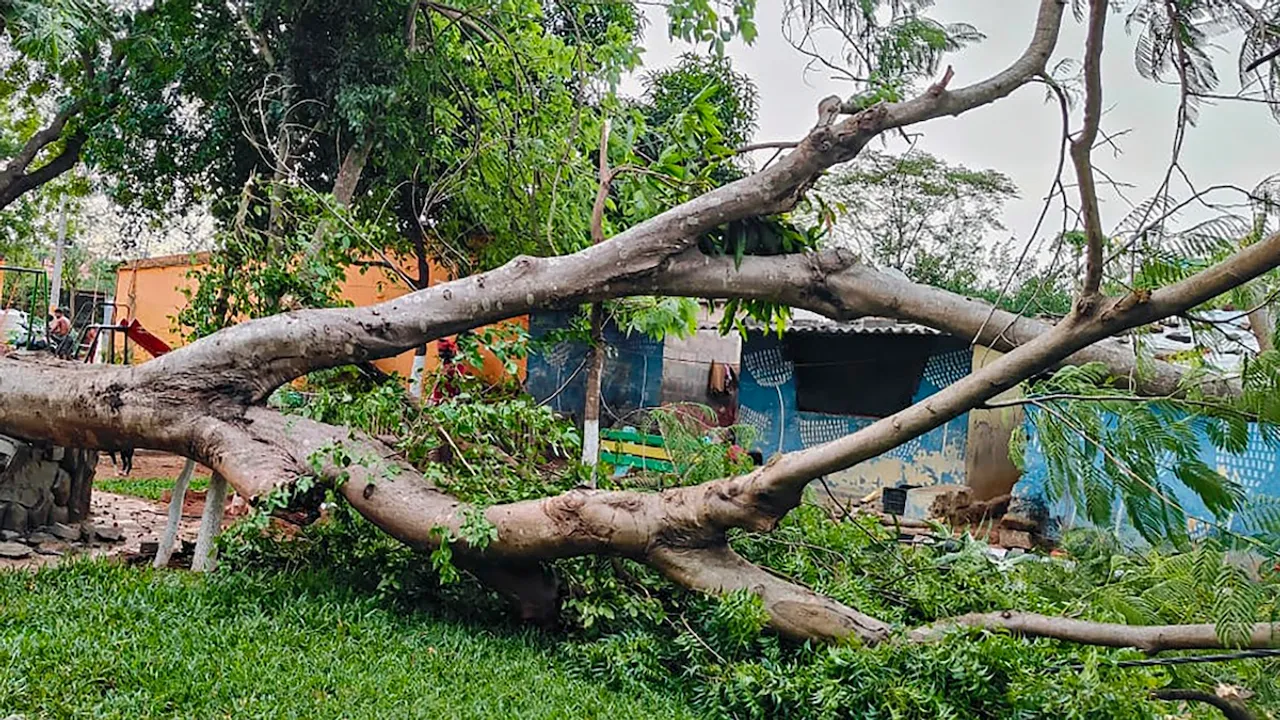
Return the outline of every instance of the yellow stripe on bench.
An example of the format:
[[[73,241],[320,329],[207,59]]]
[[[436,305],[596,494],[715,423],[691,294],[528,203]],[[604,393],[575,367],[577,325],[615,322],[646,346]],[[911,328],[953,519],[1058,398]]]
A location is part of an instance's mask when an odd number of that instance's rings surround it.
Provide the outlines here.
[[[600,447],[602,451],[620,455],[624,454],[652,459],[671,461],[671,457],[665,448],[647,446],[629,442],[606,440],[600,440]]]

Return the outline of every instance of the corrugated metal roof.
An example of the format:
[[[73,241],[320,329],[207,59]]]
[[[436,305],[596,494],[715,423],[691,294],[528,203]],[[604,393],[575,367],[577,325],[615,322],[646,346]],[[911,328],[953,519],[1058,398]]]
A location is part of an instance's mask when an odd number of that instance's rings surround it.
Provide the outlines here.
[[[1238,371],[1245,358],[1258,354],[1257,340],[1250,331],[1248,317],[1238,311],[1222,310],[1205,310],[1195,314],[1196,318],[1213,324],[1213,330],[1200,329],[1193,331],[1190,323],[1181,318],[1170,318],[1118,335],[1116,340],[1132,348],[1136,336],[1144,354],[1179,363],[1179,355],[1196,350],[1209,365],[1229,373]],[[785,328],[785,333],[839,335],[925,335],[940,336],[946,334],[930,327],[883,317],[866,317],[846,322],[838,322],[814,312],[796,308]],[[700,325],[703,329],[716,329],[718,325],[705,319]],[[759,330],[766,329],[762,323],[747,321],[747,327]],[[1050,318],[1040,318],[1047,323],[1055,322]]]
[[[872,334],[891,335],[943,335],[940,331],[926,326],[884,317],[865,317],[850,321],[840,322],[811,311],[797,308],[792,310],[792,317],[785,327],[785,332],[797,334],[852,335],[868,335]],[[748,322],[747,327],[754,329],[764,329],[763,324],[756,322]]]
[[[1258,354],[1258,343],[1251,331],[1247,315],[1239,311],[1219,310],[1207,310],[1194,313],[1195,318],[1213,324],[1210,330],[1201,325],[1196,330],[1183,318],[1169,318],[1134,330],[1119,337],[1120,342],[1131,345],[1136,341],[1145,353],[1160,359],[1178,361],[1178,356],[1197,351],[1209,365],[1230,373],[1238,372],[1245,358]]]

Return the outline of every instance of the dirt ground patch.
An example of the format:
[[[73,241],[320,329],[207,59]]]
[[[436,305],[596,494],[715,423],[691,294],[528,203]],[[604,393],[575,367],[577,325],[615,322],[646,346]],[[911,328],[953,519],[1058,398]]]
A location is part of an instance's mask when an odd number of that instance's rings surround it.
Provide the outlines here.
[[[113,557],[135,554],[140,551],[143,542],[157,542],[164,530],[167,519],[167,509],[164,504],[95,490],[92,496],[90,522],[96,526],[119,527],[123,540],[116,542],[77,543],[61,556],[35,553],[22,559],[0,559],[0,569],[19,568],[34,568],[52,564],[74,556]],[[179,537],[183,540],[194,542],[199,526],[199,518],[183,517],[179,527]]]
[[[165,478],[174,479],[179,475],[186,461],[180,456],[149,450],[136,450],[134,456],[132,470],[128,477],[139,478]],[[120,476],[118,469],[113,463],[110,455],[104,452],[100,454],[95,477],[99,478]],[[211,471],[202,465],[197,465],[194,475],[206,477],[211,476]]]

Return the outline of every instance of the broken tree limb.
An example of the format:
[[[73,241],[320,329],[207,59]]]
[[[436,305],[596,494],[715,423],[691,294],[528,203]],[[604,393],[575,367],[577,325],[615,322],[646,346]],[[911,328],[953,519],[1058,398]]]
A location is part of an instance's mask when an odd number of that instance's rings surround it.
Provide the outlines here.
[[[769,572],[743,558],[725,544],[704,548],[685,548],[661,547],[648,554],[647,561],[683,587],[718,595],[737,590],[746,590],[760,597],[774,630],[792,639],[834,641],[855,637],[871,645],[889,639],[892,631],[888,624]]]
[[[783,455],[748,475],[728,481],[737,485],[730,491],[743,499],[737,505],[779,517],[799,503],[802,490],[811,480],[877,456],[952,419],[1089,346],[1112,335],[1201,304],[1280,265],[1280,232],[1186,279],[1150,293],[1143,291],[1107,301],[1087,315],[1073,313],[1053,328],[918,403],[848,435],[808,449]],[[742,517],[731,515],[722,519],[730,527],[744,521]]]
[[[745,257],[737,268],[733,259],[688,252],[668,262],[660,279],[665,292],[671,294],[767,300],[807,309],[839,321],[874,316],[913,322],[1005,353],[1051,330],[1053,324],[995,309],[989,303],[885,273],[860,263],[847,251],[835,249],[816,253],[769,257]],[[1094,362],[1103,363],[1120,382],[1147,396],[1172,396],[1182,389],[1184,371],[1175,365],[1155,359],[1145,359],[1140,373],[1133,346],[1108,337],[1069,356],[1060,364],[1079,365]],[[1227,396],[1238,394],[1239,386],[1227,379],[1201,379],[1200,390],[1208,395]]]
[[[1021,636],[1050,638],[1095,646],[1138,649],[1148,653],[1176,650],[1221,649],[1228,646],[1219,637],[1213,624],[1145,626],[1094,622],[1022,612],[1007,611],[1003,612],[969,614],[936,623],[911,631],[908,638],[913,642],[930,642],[939,639],[947,632],[964,627],[1007,631]],[[1280,623],[1257,623],[1250,631],[1243,648],[1265,648],[1280,647]]]
[[[1251,712],[1242,701],[1219,696],[1209,692],[1177,688],[1161,688],[1151,692],[1151,698],[1166,701],[1199,702],[1207,704],[1219,710],[1227,720],[1257,720],[1258,716]]]
[[[811,479],[880,453],[980,403],[1006,388],[1110,334],[1192,307],[1280,264],[1280,238],[1277,234],[1188,279],[1150,294],[1117,299],[1087,318],[1073,317],[928,399],[855,434],[809,450],[780,457],[749,475],[654,494],[576,491],[552,498],[487,508],[486,516],[500,532],[498,542],[469,558],[521,567],[548,559],[593,553],[614,553],[666,566],[681,579],[707,591],[725,587],[682,570],[672,557],[724,559],[724,555],[670,553],[721,546],[726,528],[769,531],[798,501],[802,490]],[[390,456],[389,449],[345,430],[247,405],[248,398],[225,391],[193,405],[191,399],[227,386],[179,367],[162,381],[144,372],[158,360],[136,368],[72,365],[5,358],[0,391],[9,402],[0,404],[0,423],[29,437],[55,438],[62,443],[112,448],[122,440],[197,457],[227,477],[245,497],[260,495],[308,470],[312,458],[335,443],[344,443],[356,458],[367,456],[374,465]],[[360,477],[364,465],[343,484],[343,492],[356,508],[389,533],[417,548],[431,547],[434,528],[461,529],[463,504],[427,484],[410,466],[381,477]],[[794,599],[769,603],[776,628],[792,634],[802,627],[847,628],[848,609],[819,602],[807,604],[794,601],[799,590],[787,589]]]
[[[202,462],[250,499],[314,472],[338,488],[352,507],[388,533],[416,549],[434,548],[445,530],[460,564],[517,600],[525,617],[544,617],[555,604],[555,589],[542,571],[543,561],[596,553],[627,557],[649,564],[690,589],[715,593],[741,589],[760,595],[775,630],[795,638],[884,640],[885,624],[770,573],[734,554],[724,539],[729,528],[768,532],[796,505],[807,482],[899,445],[1117,332],[1189,308],[1280,264],[1280,239],[1263,241],[1186,281],[1157,292],[1098,302],[1097,312],[1071,317],[1015,346],[1000,359],[920,403],[848,437],[777,459],[749,474],[653,493],[577,489],[557,496],[484,508],[498,536],[483,547],[471,547],[462,537],[463,522],[477,510],[442,492],[375,438],[261,407],[274,388],[311,371],[396,355],[430,340],[533,310],[638,294],[684,294],[783,300],[796,291],[775,285],[771,295],[739,281],[701,287],[674,270],[692,256],[698,237],[730,221],[788,210],[824,169],[850,159],[883,131],[978,107],[1007,95],[1041,74],[1056,42],[1064,1],[1042,0],[1034,37],[1019,60],[992,78],[954,90],[942,81],[911,101],[878,105],[818,126],[782,160],[757,174],[718,188],[577,254],[550,258],[518,258],[500,269],[428,288],[380,305],[295,312],[242,323],[137,367],[73,366],[0,358],[0,431],[81,447],[144,447],[171,451]],[[809,275],[809,302],[826,304],[837,317],[849,312],[864,283],[851,281],[845,289],[828,279],[852,267],[852,263]],[[911,304],[892,295],[883,295],[859,309]],[[325,456],[337,447],[355,462],[338,467]],[[939,295],[915,299],[915,312],[925,316],[927,302]],[[793,259],[772,258],[780,269]]]

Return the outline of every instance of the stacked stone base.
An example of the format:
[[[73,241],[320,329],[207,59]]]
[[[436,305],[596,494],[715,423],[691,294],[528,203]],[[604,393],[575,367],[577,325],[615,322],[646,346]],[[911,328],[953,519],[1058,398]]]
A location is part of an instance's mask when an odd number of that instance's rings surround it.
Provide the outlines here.
[[[97,461],[97,452],[53,446],[37,446],[0,434],[0,529],[7,537],[25,536],[56,525],[77,525],[89,517],[93,476]]]

